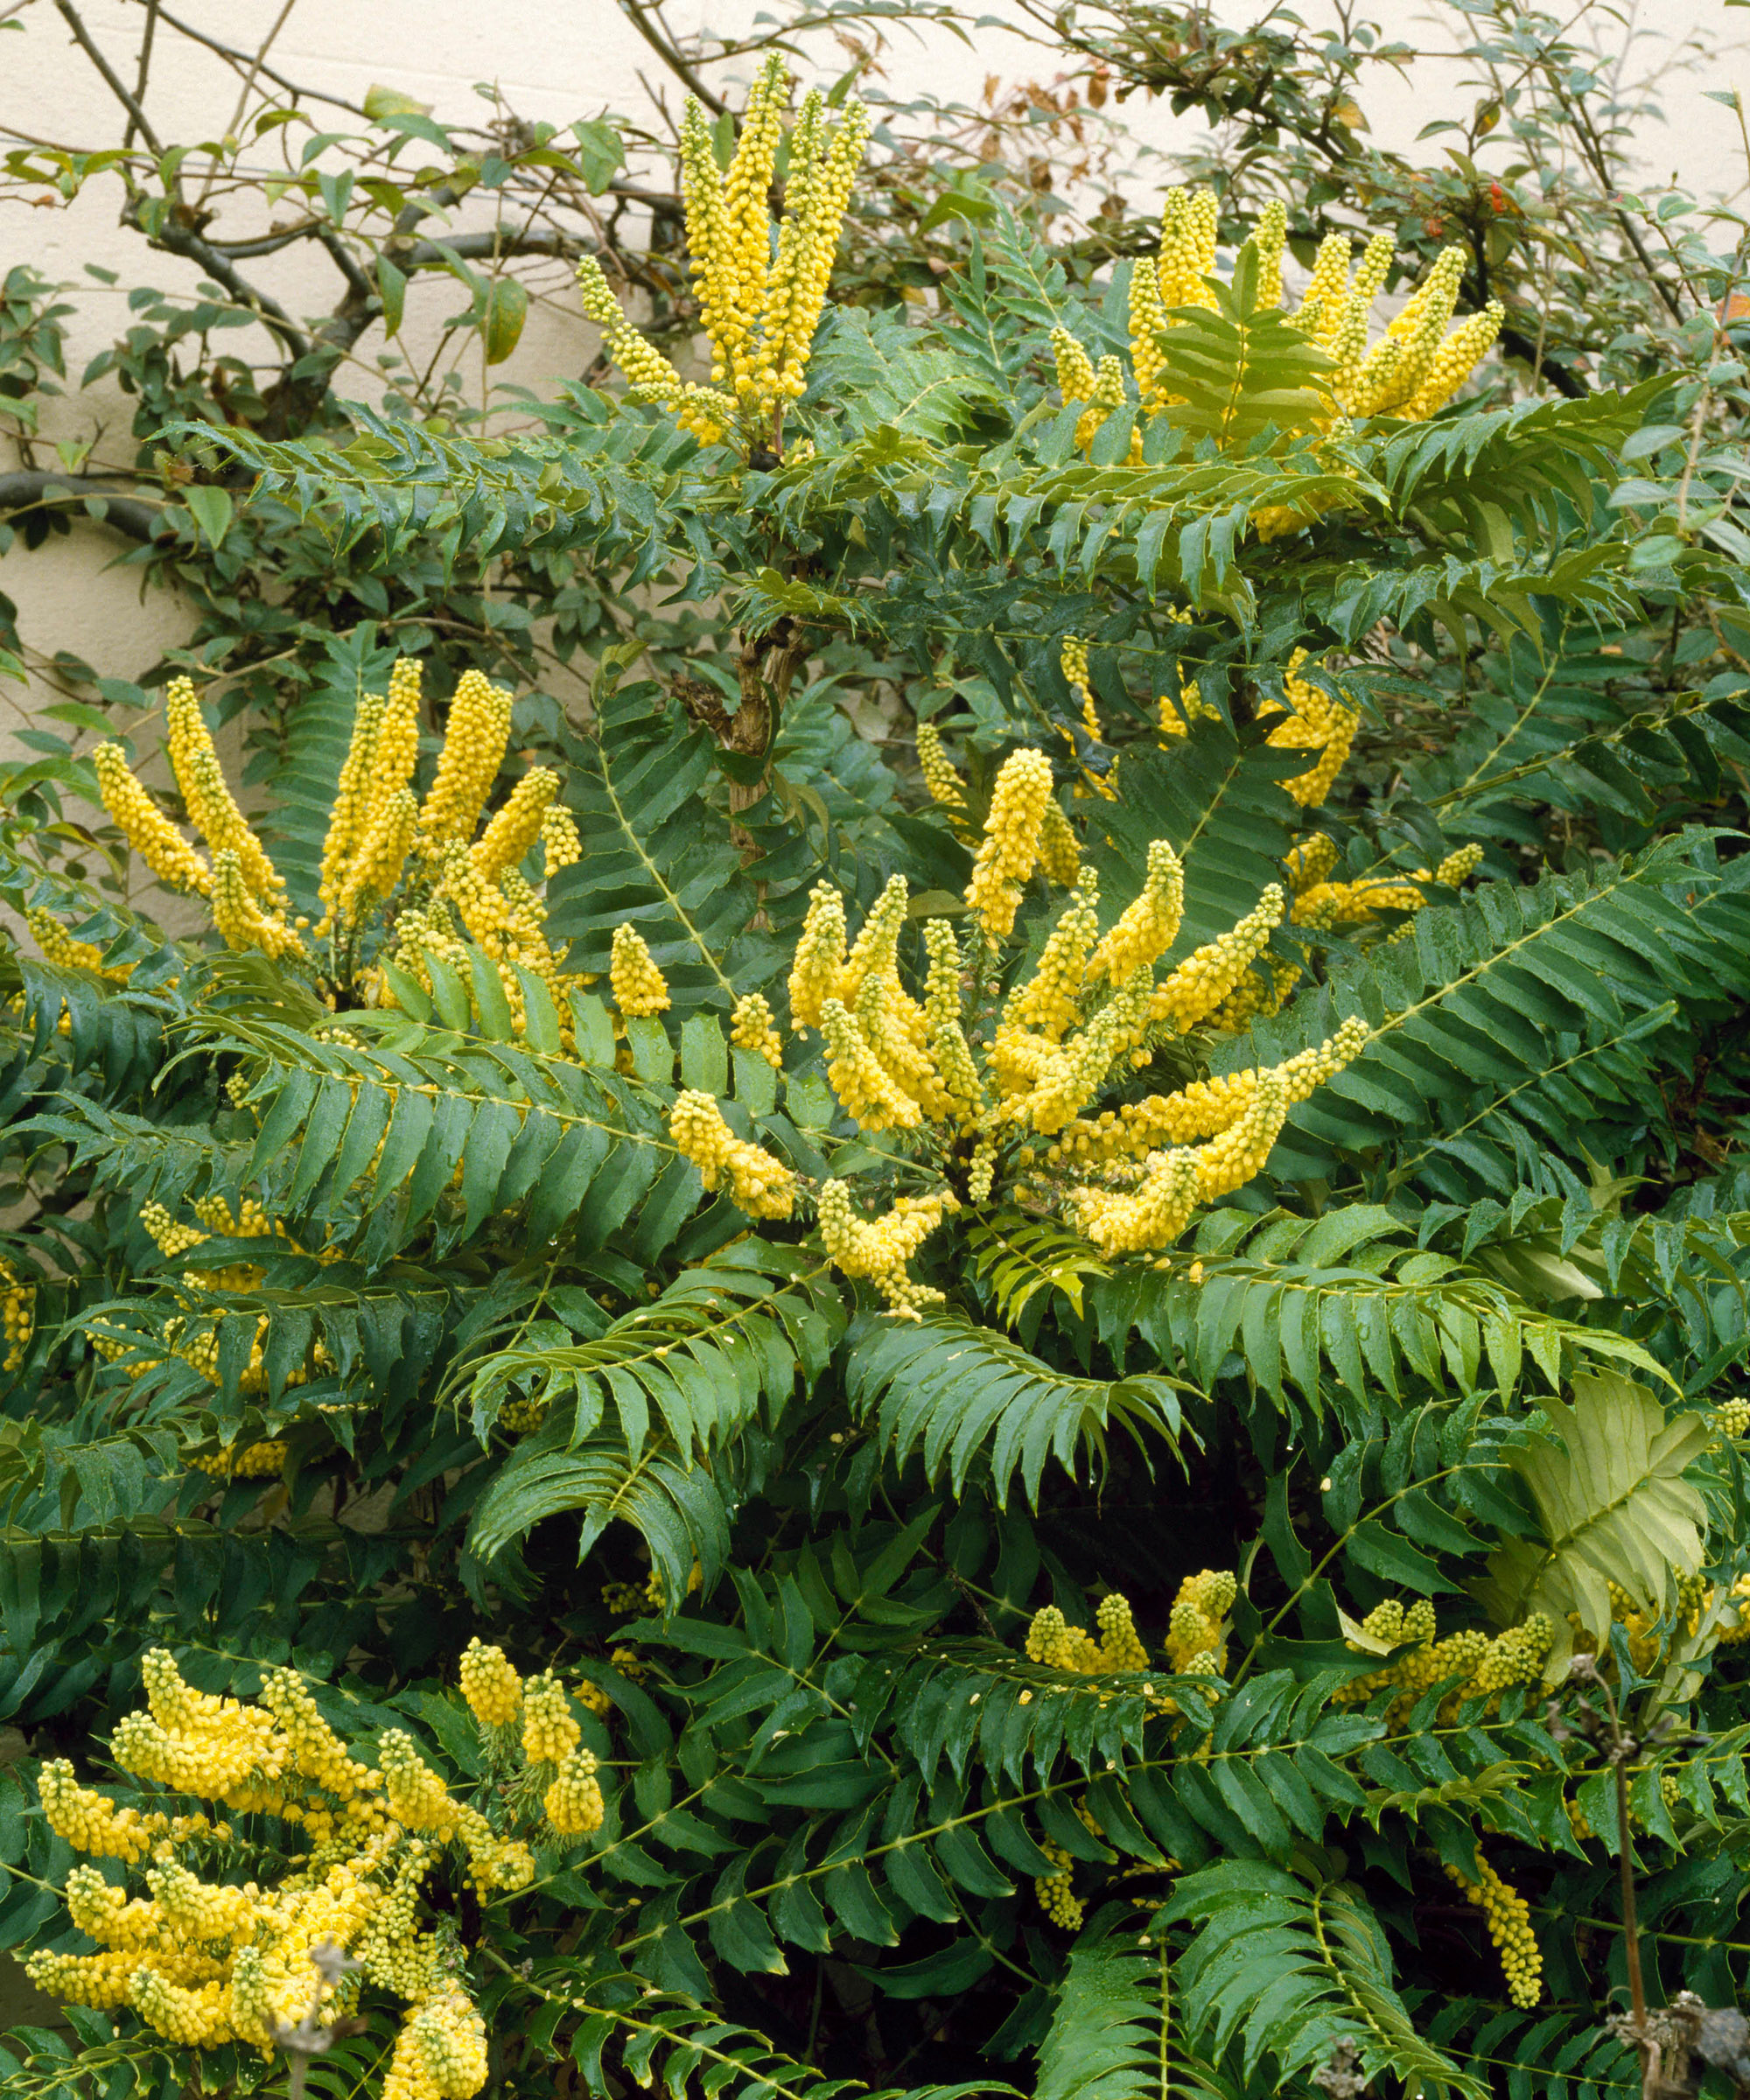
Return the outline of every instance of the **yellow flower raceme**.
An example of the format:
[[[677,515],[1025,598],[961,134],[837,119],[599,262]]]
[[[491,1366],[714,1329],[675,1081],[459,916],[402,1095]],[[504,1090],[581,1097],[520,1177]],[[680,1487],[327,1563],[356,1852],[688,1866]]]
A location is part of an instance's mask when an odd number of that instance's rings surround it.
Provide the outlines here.
[[[668,987],[641,935],[626,920],[615,926],[611,945],[610,984],[620,1014],[628,1018],[647,1018],[666,1011],[671,1003]]]
[[[920,1199],[899,1197],[887,1213],[872,1221],[857,1215],[847,1184],[831,1180],[822,1185],[818,1202],[822,1238],[833,1261],[846,1275],[870,1280],[897,1314],[916,1320],[924,1306],[941,1302],[942,1294],[918,1285],[908,1275],[906,1265],[949,1208],[956,1208],[954,1197],[947,1194]]]
[[[1004,938],[1012,931],[1023,888],[1038,863],[1040,835],[1046,803],[1052,800],[1054,785],[1050,761],[1037,749],[1023,749],[1011,755],[998,773],[984,831],[965,898],[991,938]]]
[[[193,687],[186,677],[178,677],[167,687],[164,702],[168,746],[172,765],[191,821],[214,853],[230,851],[250,895],[270,913],[279,913],[285,904],[285,886],[228,790]]]
[[[446,844],[467,844],[503,762],[511,725],[512,697],[507,690],[494,687],[480,671],[464,672],[452,701],[436,776],[420,812],[418,844],[423,852],[433,856]]]
[[[1542,1995],[1542,1956],[1531,1923],[1530,1905],[1478,1856],[1479,1881],[1472,1881],[1459,1867],[1448,1863],[1445,1871],[1470,1902],[1483,1910],[1486,1929],[1501,1958],[1511,2002],[1522,2008],[1536,2005]]]
[[[465,1699],[482,1727],[507,1727],[521,1717],[523,1685],[518,1673],[498,1647],[484,1645],[474,1636],[459,1661],[458,1681]]]
[[[920,770],[932,801],[951,812],[963,814],[965,809],[965,784],[946,754],[939,732],[933,722],[924,721],[918,724],[916,742]]]
[[[154,802],[129,767],[120,746],[104,743],[93,752],[93,763],[104,807],[136,852],[161,880],[177,889],[202,895],[210,894],[211,875],[208,867]]]
[[[558,792],[558,776],[547,767],[536,766],[521,778],[505,805],[494,815],[482,836],[471,850],[483,880],[496,883],[507,870],[519,865],[542,836],[547,815]]]
[[[733,425],[764,442],[780,438],[783,409],[805,392],[808,362],[826,298],[840,227],[869,133],[870,119],[861,104],[850,102],[830,126],[824,97],[813,89],[804,98],[788,136],[783,213],[774,243],[769,200],[780,146],[788,84],[781,56],[773,53],[751,88],[735,150],[726,173],[718,165],[712,128],[702,106],[690,95],[681,116],[680,159],[690,255],[703,323],[712,348],[711,388],[691,386],[629,324],[593,257],[578,271],[585,312],[603,330],[609,356],[626,375],[634,397],[660,403],[704,442],[714,442]]]
[[[706,1189],[725,1188],[733,1202],[753,1217],[788,1218],[794,1208],[795,1177],[783,1163],[755,1144],[736,1138],[724,1122],[715,1100],[707,1093],[689,1089],[679,1094],[670,1112],[669,1130],[679,1151],[697,1167]]]
[[[782,1068],[782,1043],[769,1002],[761,994],[750,993],[738,999],[732,1015],[731,1040],[738,1047],[761,1057],[774,1071]]]

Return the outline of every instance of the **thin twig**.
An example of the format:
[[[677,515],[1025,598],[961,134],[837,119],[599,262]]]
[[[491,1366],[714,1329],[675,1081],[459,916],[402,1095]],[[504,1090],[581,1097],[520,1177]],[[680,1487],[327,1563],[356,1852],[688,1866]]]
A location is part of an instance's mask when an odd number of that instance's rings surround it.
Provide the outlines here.
[[[714,114],[724,115],[729,105],[705,85],[671,39],[647,18],[646,0],[620,0],[621,8],[638,32],[689,90]]]
[[[143,106],[149,74],[158,12],[158,0],[146,0],[147,18],[141,45],[135,90],[136,100]],[[123,150],[131,145],[136,128],[136,120],[130,115],[123,140]]]
[[[56,8],[68,25],[77,44],[84,50],[130,117],[150,151],[162,158],[164,149],[136,96],[130,91],[93,39],[71,0],[53,0]]]
[[[234,139],[243,121],[262,63],[296,4],[298,0],[284,0],[284,4],[245,73],[237,103],[224,136]],[[205,204],[217,178],[220,166],[220,156],[215,152],[210,164],[197,200],[197,209]]]

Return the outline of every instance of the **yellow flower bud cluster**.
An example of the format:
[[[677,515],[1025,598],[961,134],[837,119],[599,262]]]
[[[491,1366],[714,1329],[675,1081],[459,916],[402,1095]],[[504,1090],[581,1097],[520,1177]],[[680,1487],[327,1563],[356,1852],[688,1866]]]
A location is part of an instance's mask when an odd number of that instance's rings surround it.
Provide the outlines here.
[[[521,1717],[522,1700],[522,1677],[498,1647],[481,1643],[476,1636],[471,1639],[458,1663],[458,1682],[464,1698],[480,1726],[487,1728],[508,1727]]]
[[[1176,309],[1213,306],[1214,297],[1205,280],[1214,270],[1219,209],[1214,191],[1176,186],[1167,191],[1161,205],[1161,242],[1156,256],[1138,256],[1134,262],[1129,291],[1130,326],[1132,369],[1145,416],[1159,413],[1174,398],[1165,391],[1159,378],[1164,360],[1158,336],[1170,326]]]
[[[561,804],[556,802],[547,808],[541,825],[541,836],[545,855],[545,874],[550,878],[562,868],[573,864],[581,858],[581,842],[576,821],[570,810]]]
[[[186,1683],[168,1654],[153,1650],[142,1663],[149,1710],[124,1717],[111,1743],[118,1764],[156,1783],[274,1819],[268,1833],[247,1839],[203,1814],[146,1813],[80,1787],[65,1760],[45,1764],[38,1782],[48,1825],[80,1852],[144,1869],[144,1896],[109,1885],[94,1866],[74,1866],[65,1886],[69,1921],[98,1946],[94,1955],[35,1954],[28,1966],[38,1984],[78,2004],[135,2012],[148,2030],[175,2047],[208,2048],[238,2041],[270,2054],[280,2027],[310,2018],[327,2025],[356,2011],[363,1983],[394,1995],[404,2012],[384,2091],[403,2100],[469,2099],[488,2076],[484,2026],[458,1974],[452,1928],[423,1898],[425,1882],[445,1871],[445,1849],[456,1845],[480,1895],[526,1887],[535,1870],[528,1843],[452,1796],[402,1731],[388,1729],[377,1739],[375,1768],[354,1756],[294,1671],[272,1671],[256,1705],[201,1692]],[[465,1671],[472,1704],[498,1734],[494,1768],[520,1768],[494,1796],[508,1817],[528,1816],[550,1772],[544,1820],[527,1824],[550,1842],[600,1827],[603,1806],[592,1759],[551,1672],[521,1686],[498,1651],[472,1645]],[[254,1878],[208,1881],[178,1851],[219,1841],[253,1852]],[[522,1721],[521,1740],[508,1727],[513,1687]],[[349,1958],[343,1968],[329,1963],[325,1948]],[[307,1852],[282,1851],[302,1834]]]
[[[213,1476],[228,1480],[279,1477],[284,1472],[290,1447],[282,1439],[260,1439],[246,1445],[230,1444],[214,1452],[193,1454],[187,1461],[192,1468]]]
[[[526,1680],[523,1685],[522,1750],[528,1765],[562,1765],[579,1743],[581,1731],[570,1711],[569,1697],[558,1678],[550,1670]]]
[[[672,1003],[668,987],[640,934],[626,920],[615,925],[611,945],[610,984],[618,1010],[626,1018],[648,1018],[666,1011]]]
[[[471,669],[462,675],[450,705],[444,741],[431,787],[419,811],[417,846],[423,854],[434,858],[442,845],[467,844],[503,763],[511,728],[512,694],[494,686],[480,671]]]
[[[711,1095],[688,1088],[678,1095],[669,1115],[670,1134],[680,1152],[697,1168],[707,1190],[725,1188],[733,1202],[756,1218],[788,1218],[793,1212],[796,1186],[795,1176],[781,1161],[756,1144],[733,1137]]]
[[[1318,760],[1309,771],[1283,782],[1283,787],[1302,807],[1313,807],[1326,800],[1348,756],[1360,718],[1354,710],[1334,699],[1300,673],[1309,652],[1298,647],[1292,655],[1284,680],[1284,701],[1266,700],[1257,709],[1261,719],[1284,716],[1266,738],[1272,747],[1316,752]]]
[[[1054,798],[1051,762],[1037,749],[1025,748],[1011,755],[999,772],[965,900],[991,939],[1005,938],[1012,931],[1024,887],[1038,863],[1046,806]]]
[[[762,1058],[774,1071],[782,1068],[782,1044],[769,1003],[762,994],[749,993],[738,999],[732,1014],[731,1041],[736,1046]]]
[[[705,444],[716,443],[735,419],[738,406],[732,396],[683,381],[675,367],[630,323],[594,256],[581,260],[577,271],[582,312],[603,331],[605,353],[626,379],[631,400],[664,408],[675,415],[679,424]]]
[[[178,676],[165,691],[166,739],[172,767],[190,821],[205,839],[211,856],[210,865],[185,841],[131,772],[118,746],[104,745],[93,756],[104,807],[135,850],[161,879],[177,888],[212,898],[215,923],[231,947],[261,946],[270,955],[307,957],[302,938],[288,919],[285,885],[225,783],[213,740],[191,682]]]
[[[1388,1689],[1397,1691],[1386,1710],[1392,1726],[1404,1726],[1422,1694],[1448,1679],[1459,1678],[1458,1687],[1441,1702],[1439,1716],[1444,1725],[1454,1720],[1464,1700],[1483,1697],[1493,1713],[1502,1692],[1513,1686],[1538,1684],[1555,1632],[1546,1616],[1538,1613],[1493,1638],[1475,1628],[1439,1638],[1434,1606],[1425,1599],[1408,1606],[1390,1599],[1374,1608],[1362,1622],[1362,1632],[1372,1642],[1389,1643],[1396,1650],[1384,1667],[1339,1688],[1332,1696],[1336,1704],[1359,1704]]]
[[[470,851],[482,879],[490,884],[497,883],[508,869],[518,867],[541,836],[559,788],[558,776],[549,768],[536,766],[520,779],[508,801],[494,816]]]
[[[683,106],[680,139],[681,176],[693,278],[713,358],[710,388],[691,385],[627,322],[595,258],[586,258],[578,270],[584,312],[604,330],[606,354],[626,376],[633,396],[665,406],[704,442],[713,442],[738,424],[748,440],[780,438],[784,408],[805,393],[807,368],[828,291],[839,231],[869,133],[870,117],[861,103],[848,102],[834,127],[818,89],[805,95],[789,134],[783,214],[774,241],[769,203],[788,87],[782,58],[773,53],[751,88],[737,145],[727,172],[718,165],[712,128],[701,104],[690,95]]]
[[[918,1319],[924,1306],[941,1302],[942,1294],[916,1284],[907,1273],[907,1264],[948,1210],[957,1207],[951,1193],[919,1199],[900,1196],[883,1216],[869,1221],[857,1215],[848,1184],[831,1179],[822,1186],[818,1204],[821,1236],[830,1257],[845,1275],[871,1281],[893,1311],[903,1318]]]
[[[1536,2005],[1542,1994],[1542,1956],[1531,1925],[1530,1905],[1479,1856],[1477,1865],[1480,1880],[1473,1881],[1458,1867],[1447,1862],[1445,1872],[1463,1892],[1467,1900],[1482,1910],[1486,1930],[1501,1959],[1511,2003],[1524,2009]]]
[[[1037,1899],[1049,1921],[1068,1931],[1079,1932],[1085,1920],[1085,1906],[1073,1893],[1074,1862],[1068,1850],[1048,1838],[1041,1840],[1040,1849],[1054,1862],[1055,1870],[1052,1874],[1035,1878],[1034,1886]]]
[[[104,950],[95,944],[75,938],[41,906],[27,906],[24,914],[27,926],[46,960],[60,968],[89,970],[113,984],[126,984],[132,974],[132,964],[112,969],[104,965]]]
[[[1166,1643],[1167,1657],[1173,1670],[1179,1674],[1222,1676],[1225,1671],[1227,1658],[1227,1619],[1237,1595],[1237,1579],[1231,1572],[1205,1570],[1182,1579],[1171,1612]]]
[[[920,771],[927,788],[933,801],[953,815],[964,816],[966,808],[965,782],[947,755],[938,728],[932,721],[920,721],[917,728],[916,745]]]
[[[36,1284],[24,1281],[10,1264],[0,1258],[0,1344],[4,1344],[4,1355],[0,1355],[0,1371],[11,1374],[23,1364],[35,1326]]]
[[[1113,1591],[1096,1606],[1096,1635],[1069,1626],[1058,1606],[1046,1606],[1032,1616],[1025,1642],[1028,1658],[1050,1669],[1082,1675],[1138,1671],[1149,1668],[1147,1653],[1136,1632],[1130,1604],[1124,1595]]]
[[[543,1814],[554,1830],[564,1837],[588,1836],[601,1828],[606,1807],[597,1776],[597,1760],[589,1750],[577,1746],[565,1754],[556,1775],[543,1796]]]
[[[1272,928],[1281,922],[1284,902],[1282,888],[1273,883],[1265,888],[1256,906],[1226,934],[1198,948],[1152,990],[1148,1019],[1156,1026],[1168,1024],[1181,1035],[1214,1013],[1227,999],[1266,944]]]
[[[1350,1017],[1332,1037],[1269,1069],[1250,1068],[1204,1081],[1193,1082],[1169,1096],[1155,1094],[1068,1127],[1046,1157],[1053,1166],[1088,1167],[1121,1160],[1138,1161],[1164,1145],[1183,1145],[1195,1139],[1216,1137],[1232,1128],[1251,1107],[1266,1071],[1282,1083],[1289,1107],[1306,1098],[1356,1056],[1369,1037],[1368,1024],[1359,1017]]]

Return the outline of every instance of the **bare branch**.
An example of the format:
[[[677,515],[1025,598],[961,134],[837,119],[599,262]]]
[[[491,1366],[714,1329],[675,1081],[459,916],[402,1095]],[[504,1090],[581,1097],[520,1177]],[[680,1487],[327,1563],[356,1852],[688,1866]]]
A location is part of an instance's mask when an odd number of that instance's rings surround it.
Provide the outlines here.
[[[150,543],[164,528],[163,512],[159,505],[111,492],[127,485],[114,477],[20,469],[0,473],[0,516],[10,516],[50,503],[61,507],[83,503],[94,497],[102,499],[107,508],[103,517],[92,522],[107,524],[128,538]]]
[[[136,102],[143,107],[149,74],[158,15],[158,0],[145,0],[147,18],[142,39],[134,94]],[[130,115],[123,141],[124,150],[131,146],[137,126],[135,118]]]

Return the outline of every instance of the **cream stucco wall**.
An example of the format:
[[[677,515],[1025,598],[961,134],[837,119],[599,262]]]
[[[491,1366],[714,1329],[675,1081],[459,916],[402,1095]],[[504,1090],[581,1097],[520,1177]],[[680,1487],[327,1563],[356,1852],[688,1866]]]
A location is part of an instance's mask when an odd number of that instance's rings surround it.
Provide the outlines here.
[[[463,122],[485,111],[474,84],[493,81],[520,115],[561,123],[608,111],[648,119],[653,83],[676,95],[615,0],[182,0],[173,12],[225,43],[254,51],[283,13],[270,62],[298,84],[360,102],[373,84],[393,85]],[[68,648],[112,676],[136,676],[187,628],[185,611],[162,592],[145,596],[115,537],[83,522],[40,553],[16,548],[0,562],[0,587],[18,602],[24,636],[38,664]],[[116,224],[117,189],[100,178],[70,205],[14,206],[5,222],[4,262],[28,262],[49,276],[80,281],[69,367],[74,374],[125,325],[125,288],[141,282],[192,290],[200,273],[191,265],[145,248]],[[32,0],[0,39],[0,122],[13,136],[96,145],[117,137],[116,105],[49,0]],[[1051,74],[1051,53],[990,24],[1005,0],[984,0],[961,33],[894,32],[885,78],[892,94],[975,103],[989,75],[1014,81]],[[1671,122],[1635,142],[1650,184],[1676,178],[1700,192],[1738,191],[1745,181],[1737,127],[1730,112],[1704,95],[1743,77],[1740,52],[1721,64],[1673,72],[1664,93]],[[194,142],[223,131],[237,102],[238,79],[220,60],[163,29],[147,102],[165,139]],[[1369,106],[1382,143],[1408,147],[1423,122],[1470,107],[1460,68],[1445,61],[1419,4],[1376,0],[1374,12],[1390,32],[1428,51],[1410,85],[1370,91]],[[575,310],[564,264],[522,266],[536,302],[519,351],[496,376],[536,388],[584,364],[594,345]],[[1642,0],[1632,66],[1682,58],[1686,39],[1698,32],[1719,44],[1739,40],[1743,18],[1718,0]],[[304,247],[247,268],[295,314],[332,304],[340,288],[325,257]],[[81,0],[80,15],[120,75],[132,80],[145,13],[138,0]],[[59,405],[46,426],[57,437],[107,426],[110,456],[127,457],[129,405],[102,386]],[[760,0],[673,0],[668,18],[676,30],[732,32],[752,24]],[[415,281],[410,333],[428,345],[458,300],[454,286],[438,277]],[[1140,150],[1188,141],[1189,126],[1158,106],[1131,102],[1123,114]],[[28,692],[0,681],[0,744],[47,690],[40,677]],[[381,331],[372,332],[339,390],[369,395]],[[1617,8],[1598,5],[1594,29],[1607,49],[1622,45]],[[844,63],[833,39],[819,35],[808,47],[828,78]],[[746,76],[744,60],[706,69],[725,87]],[[87,262],[122,273],[112,290],[82,275]],[[261,228],[222,220],[214,231],[230,239]],[[1136,186],[1159,180],[1143,160]],[[472,367],[466,385],[477,399],[481,374]],[[1221,11],[1240,19],[1239,0],[1227,0]],[[1315,23],[1326,0],[1301,9]]]

